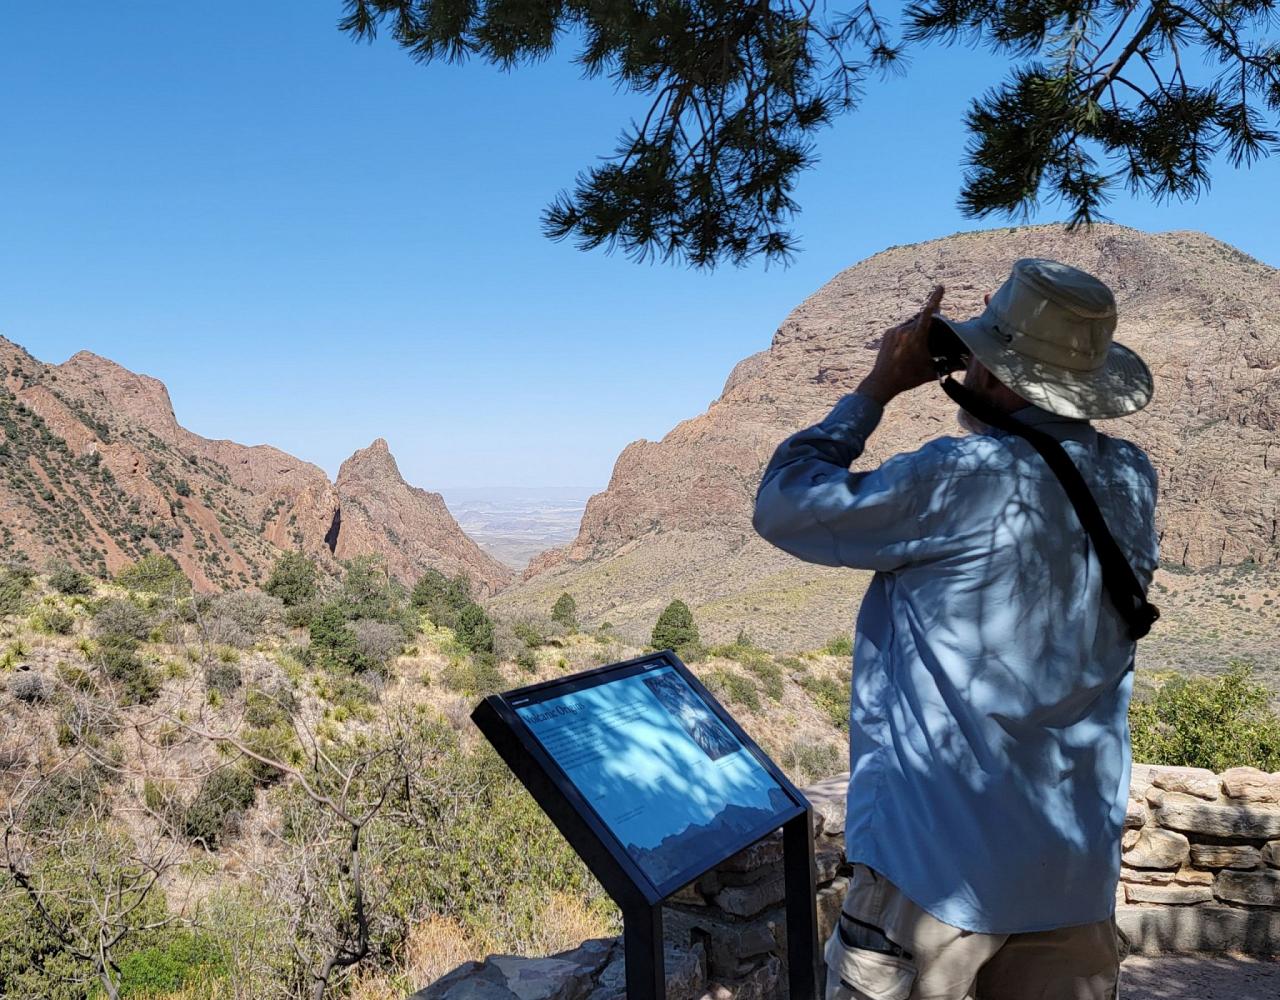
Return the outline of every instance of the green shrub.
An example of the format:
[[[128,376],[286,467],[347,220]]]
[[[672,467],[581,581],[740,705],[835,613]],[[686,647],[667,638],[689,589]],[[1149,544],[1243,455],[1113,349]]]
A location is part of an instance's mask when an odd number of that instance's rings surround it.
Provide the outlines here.
[[[283,553],[276,561],[263,590],[268,594],[281,600],[287,608],[308,604],[316,598],[318,589],[318,570],[315,561],[298,551],[291,550]]]
[[[246,705],[244,719],[246,725],[257,728],[268,727],[287,722],[296,705],[290,692],[286,698],[268,693],[257,688],[250,688],[246,694]]]
[[[790,743],[776,758],[777,762],[796,784],[805,785],[837,774],[847,769],[848,763],[846,753],[843,749],[829,743],[803,740],[797,740]]]
[[[191,583],[173,558],[164,553],[150,553],[116,573],[116,582],[130,590],[148,593],[185,596],[191,593]]]
[[[524,619],[512,624],[512,631],[516,639],[522,642],[528,650],[532,650],[538,648],[547,642],[547,638],[544,632],[535,621]]]
[[[455,632],[458,642],[473,653],[492,653],[494,644],[494,628],[492,620],[478,604],[471,602],[460,611]]]
[[[38,609],[32,619],[33,627],[42,632],[59,635],[68,635],[73,631],[75,622],[74,615],[63,609],[53,606],[45,606]]]
[[[204,670],[206,689],[216,691],[223,695],[230,695],[241,686],[243,681],[241,668],[236,664],[224,662],[219,660],[205,665]]]
[[[767,696],[775,701],[780,701],[784,694],[783,671],[767,652],[754,646],[742,631],[733,644],[711,648],[710,655],[734,660],[740,664],[758,679]]]
[[[154,670],[140,660],[130,644],[103,640],[99,645],[96,656],[105,675],[119,686],[121,704],[147,704],[155,700],[160,690],[160,680]]]
[[[822,651],[828,655],[847,657],[852,655],[853,648],[852,639],[849,635],[842,634],[834,637],[826,644]]]
[[[482,696],[501,690],[506,682],[493,657],[480,654],[468,657],[458,657],[451,660],[441,673],[441,681],[448,689],[472,696]]]
[[[574,629],[578,627],[577,616],[577,607],[575,599],[565,591],[556,600],[551,610],[551,619],[569,629]]]
[[[0,572],[0,615],[14,615],[25,614],[29,607],[29,593],[34,575],[32,571],[24,567],[9,566]]]
[[[398,603],[396,589],[380,557],[373,555],[362,555],[345,563],[345,572],[339,599],[346,618],[350,620],[365,619],[387,622],[396,617]]]
[[[726,670],[716,670],[707,676],[708,687],[715,693],[722,696],[732,704],[743,706],[753,711],[759,711],[761,706],[757,686],[751,679]]]
[[[208,937],[186,930],[168,931],[159,943],[127,953],[118,960],[121,1000],[159,1000],[168,994],[188,986],[206,981],[208,977],[224,975],[226,971],[224,959],[216,943]]]
[[[428,569],[416,583],[410,596],[412,606],[425,613],[430,621],[438,626],[456,629],[461,612],[473,603],[470,580],[464,573],[450,580],[436,569]]]
[[[120,598],[108,598],[98,603],[93,612],[93,631],[105,641],[114,640],[118,643],[143,641],[149,638],[152,627],[152,622],[149,616],[131,600]]]
[[[668,648],[678,652],[688,647],[697,647],[700,643],[700,635],[690,609],[682,600],[677,599],[670,602],[660,615],[651,633],[651,644],[658,649]]]
[[[295,731],[287,720],[280,720],[266,726],[246,728],[240,735],[240,739],[247,748],[262,757],[288,765],[297,764],[300,758],[300,749]],[[284,777],[283,772],[278,768],[246,755],[241,763],[256,784],[264,787],[275,783]]]
[[[51,565],[49,569],[49,583],[52,588],[65,595],[91,595],[94,591],[93,579],[64,561],[60,561]]]
[[[105,777],[100,769],[90,766],[79,766],[58,771],[48,777],[28,803],[25,824],[30,830],[55,830],[66,826],[100,801],[106,786]]]
[[[1150,698],[1135,698],[1130,707],[1129,718],[1134,759],[1145,763],[1208,768],[1216,773],[1237,766],[1253,766],[1269,772],[1280,770],[1280,718],[1270,707],[1271,693],[1265,685],[1253,681],[1250,665],[1234,661],[1227,673],[1214,677],[1179,677],[1166,681]]]
[[[848,729],[850,697],[848,678],[841,682],[824,675],[807,674],[800,681],[801,687],[809,693],[817,707],[840,729]]]
[[[352,631],[340,606],[331,602],[321,607],[310,624],[310,649],[312,660],[323,666],[353,671],[357,669],[359,658],[356,634]]]
[[[247,770],[236,765],[228,765],[215,770],[203,780],[197,793],[184,811],[182,827],[184,834],[192,840],[203,844],[213,851],[225,837],[235,831],[242,813],[253,804],[255,792],[255,780]]]

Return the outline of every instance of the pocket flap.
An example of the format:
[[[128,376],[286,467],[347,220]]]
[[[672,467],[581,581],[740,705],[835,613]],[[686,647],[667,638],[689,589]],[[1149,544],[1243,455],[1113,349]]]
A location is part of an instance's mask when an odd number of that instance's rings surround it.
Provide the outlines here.
[[[916,969],[909,960],[880,952],[845,946],[837,934],[833,934],[827,943],[825,958],[829,976],[837,976],[842,984],[871,1000],[908,1000],[916,975]]]

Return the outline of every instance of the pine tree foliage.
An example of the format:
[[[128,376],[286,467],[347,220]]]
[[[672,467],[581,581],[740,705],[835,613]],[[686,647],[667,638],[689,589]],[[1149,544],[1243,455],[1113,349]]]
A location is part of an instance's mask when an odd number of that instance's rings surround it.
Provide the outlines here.
[[[614,157],[584,171],[544,212],[544,231],[554,239],[571,239],[583,249],[620,249],[634,258],[678,261],[697,266],[788,259],[795,250],[793,189],[800,173],[815,162],[815,137],[833,118],[854,108],[870,75],[903,65],[907,54],[931,42],[971,44],[1009,57],[1012,64],[1006,82],[974,101],[967,118],[972,140],[959,204],[971,216],[1028,214],[1044,196],[1064,207],[1073,225],[1094,221],[1119,185],[1156,199],[1196,197],[1208,187],[1214,158],[1220,152],[1239,167],[1277,150],[1280,118],[1280,43],[1276,30],[1277,0],[920,0],[894,12],[902,24],[890,24],[869,0],[836,11],[811,0],[348,0],[341,30],[367,40],[383,29],[416,60],[462,62],[473,56],[507,69],[546,58],[565,44],[581,44],[575,58],[587,76],[608,75],[621,88],[652,99],[646,116],[623,131]]]
[[[679,260],[699,267],[754,258],[785,259],[795,250],[795,238],[787,226],[797,207],[791,194],[799,174],[814,162],[813,138],[835,115],[852,107],[869,72],[889,65],[897,56],[869,2],[831,19],[819,15],[813,3],[725,0],[348,0],[342,29],[363,39],[383,28],[418,61],[462,61],[474,56],[506,68],[543,59],[568,39],[582,42],[575,59],[588,77],[607,75],[622,88],[652,98],[647,116],[624,129],[615,157],[578,175],[573,191],[564,193],[544,212],[544,231],[554,239],[573,239],[581,248],[617,248],[638,259]]]
[[[973,102],[967,119],[972,141],[960,205],[971,216],[1029,213],[1043,192],[1069,209],[1072,226],[1095,220],[1118,184],[1156,200],[1196,198],[1208,188],[1214,156],[1223,152],[1232,166],[1248,165],[1280,148],[1280,37],[1275,0],[1188,0],[1142,4],[1127,0],[1052,2],[929,0],[909,8],[909,40],[967,41],[1023,60],[1004,83]]]

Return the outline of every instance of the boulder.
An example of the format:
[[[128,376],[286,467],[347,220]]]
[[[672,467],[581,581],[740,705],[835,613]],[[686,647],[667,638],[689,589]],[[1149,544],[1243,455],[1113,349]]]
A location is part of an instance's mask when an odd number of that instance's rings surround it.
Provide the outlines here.
[[[1246,870],[1259,867],[1261,859],[1258,849],[1250,845],[1222,845],[1192,844],[1190,852],[1192,865],[1202,868],[1217,869],[1226,868]]]
[[[1280,871],[1266,869],[1254,872],[1222,871],[1218,876],[1214,885],[1214,893],[1222,901],[1253,906],[1280,907]]]
[[[683,949],[669,942],[665,946],[666,1000],[693,1000],[704,993],[706,984],[705,957],[701,944]],[[618,948],[614,952],[608,964],[600,973],[591,992],[587,995],[586,1000],[626,1000],[626,976],[625,961],[622,949]]]
[[[1216,800],[1220,793],[1220,779],[1214,772],[1203,768],[1168,766],[1158,766],[1153,769],[1152,784],[1162,790],[1186,794],[1208,800]]]
[[[1258,803],[1280,803],[1280,772],[1268,773],[1252,767],[1237,767],[1225,771],[1221,777],[1222,790],[1233,800]]]
[[[1226,804],[1205,802],[1186,794],[1165,793],[1156,811],[1156,818],[1161,825],[1174,830],[1226,839],[1268,839],[1280,836],[1280,805],[1263,803],[1247,804]]]
[[[1261,850],[1261,858],[1265,864],[1271,867],[1280,868],[1280,840],[1268,842]]]
[[[597,974],[614,955],[622,953],[617,939],[589,941],[578,948],[547,958],[527,958],[516,956],[492,956],[482,963],[468,962],[413,996],[409,1000],[582,1000],[592,988]]]
[[[1147,805],[1139,800],[1131,798],[1127,800],[1126,813],[1123,825],[1126,830],[1140,828],[1146,824],[1150,814]]]
[[[1144,828],[1132,848],[1124,852],[1122,858],[1124,864],[1132,868],[1145,869],[1177,869],[1189,858],[1189,840],[1183,835],[1173,831],[1156,828]]]

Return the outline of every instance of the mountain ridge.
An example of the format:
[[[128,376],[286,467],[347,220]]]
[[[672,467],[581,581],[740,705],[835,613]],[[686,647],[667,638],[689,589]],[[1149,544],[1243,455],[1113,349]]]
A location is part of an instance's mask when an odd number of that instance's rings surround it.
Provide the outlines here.
[[[814,423],[871,368],[881,331],[917,309],[935,282],[948,286],[943,311],[962,317],[982,311],[982,294],[999,286],[1018,257],[1045,256],[1082,266],[1112,284],[1121,310],[1117,339],[1136,348],[1152,366],[1157,388],[1153,405],[1134,417],[1098,424],[1104,432],[1134,439],[1150,452],[1161,478],[1159,522],[1164,560],[1172,571],[1193,573],[1247,562],[1276,564],[1280,447],[1274,440],[1280,414],[1280,272],[1203,233],[1148,234],[1121,226],[1100,225],[1070,234],[1058,225],[968,232],[883,251],[842,271],[798,305],[778,327],[767,350],[749,355],[732,368],[721,394],[703,413],[677,423],[660,441],[634,441],[620,452],[607,488],[589,499],[579,535],[571,544],[535,557],[521,581],[497,599],[498,606],[518,613],[548,605],[561,590],[573,594],[585,619],[604,618],[638,636],[672,597],[684,597],[712,624],[712,638],[725,639],[742,627],[790,647],[819,644],[842,627],[829,608],[856,601],[867,576],[809,566],[767,546],[751,530],[751,508],[761,469],[786,434]],[[941,434],[958,434],[951,402],[924,387],[893,403],[857,468],[868,468]]]
[[[44,563],[54,557],[105,576],[148,551],[168,551],[201,590],[260,582],[279,551],[295,547],[325,562],[366,554],[381,555],[391,573],[408,584],[430,566],[448,574],[468,573],[481,595],[491,595],[509,582],[512,574],[464,534],[439,496],[405,483],[383,438],[349,458],[333,482],[321,468],[268,444],[247,445],[200,436],[180,425],[164,383],[89,351],[79,351],[61,364],[42,363],[13,341],[0,337],[5,476],[0,483],[0,551]]]

